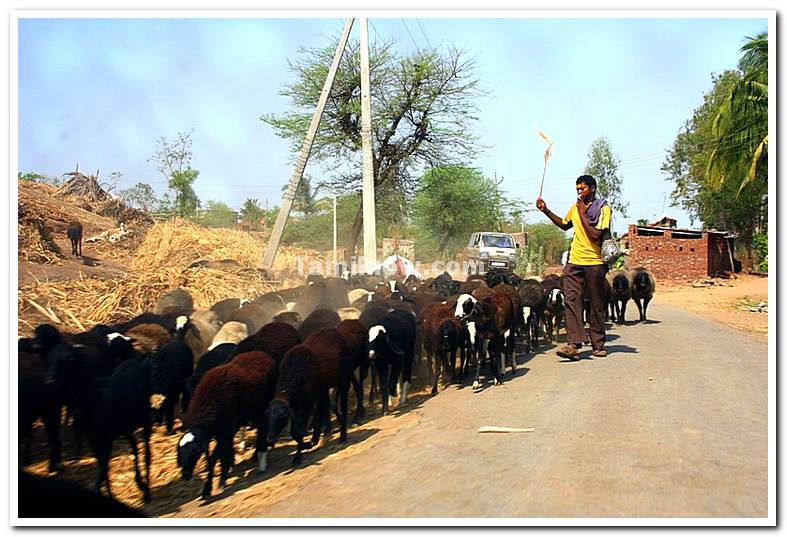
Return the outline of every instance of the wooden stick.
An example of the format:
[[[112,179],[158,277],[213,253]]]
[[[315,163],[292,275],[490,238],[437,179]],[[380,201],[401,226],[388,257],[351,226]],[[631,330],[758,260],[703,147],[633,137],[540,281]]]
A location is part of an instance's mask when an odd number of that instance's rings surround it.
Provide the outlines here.
[[[477,432],[482,433],[501,433],[524,432],[533,432],[536,430],[533,428],[516,428],[512,427],[490,426],[481,426]]]

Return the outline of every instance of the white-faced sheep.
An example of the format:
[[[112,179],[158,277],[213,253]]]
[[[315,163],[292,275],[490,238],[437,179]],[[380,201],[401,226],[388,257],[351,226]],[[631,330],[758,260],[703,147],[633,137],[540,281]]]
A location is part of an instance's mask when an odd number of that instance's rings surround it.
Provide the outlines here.
[[[353,374],[351,381],[355,392],[357,405],[353,423],[358,425],[365,414],[363,404],[364,382],[369,370],[370,364],[368,353],[368,329],[360,320],[346,319],[341,322],[336,326],[336,330],[342,335],[345,341],[347,352],[351,359],[351,367]],[[358,370],[358,378],[355,377],[355,370]]]
[[[417,327],[415,318],[413,314],[399,310],[394,310],[383,317],[378,324],[369,327],[369,356],[378,372],[382,395],[383,414],[388,413],[389,399],[397,394],[397,385],[401,376],[402,387],[399,404],[405,404],[411,380]]]
[[[196,310],[188,318],[184,316],[178,318],[175,329],[176,337],[183,340],[191,349],[193,357],[197,359],[208,350],[214,338],[221,328],[221,323],[215,312],[208,310]]]
[[[265,411],[273,395],[277,376],[275,361],[264,352],[255,351],[238,355],[226,364],[216,367],[207,372],[197,387],[191,407],[182,420],[185,431],[178,444],[177,459],[184,480],[189,480],[192,476],[196,465],[203,453],[207,455],[207,475],[201,496],[204,500],[211,496],[213,472],[217,458],[221,461],[220,487],[225,487],[230,467],[234,463],[233,439],[240,426],[249,424],[257,429],[257,441],[255,453],[258,463],[258,471],[264,472],[266,468],[267,447],[265,441],[267,437],[267,423]],[[213,452],[209,453],[210,441],[215,438],[216,442]]]
[[[457,303],[452,301],[431,304],[424,308],[419,324],[423,346],[430,365],[430,376],[432,384],[432,395],[438,394],[438,383],[441,373],[450,372],[451,383],[456,381],[456,350],[462,348],[463,336],[463,327],[461,323],[455,316]]]

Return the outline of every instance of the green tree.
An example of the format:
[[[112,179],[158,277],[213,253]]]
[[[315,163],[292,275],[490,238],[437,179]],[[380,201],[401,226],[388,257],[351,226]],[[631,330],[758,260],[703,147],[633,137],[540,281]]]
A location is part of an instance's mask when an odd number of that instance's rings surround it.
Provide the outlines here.
[[[124,200],[138,207],[147,213],[154,205],[157,199],[155,192],[149,184],[140,182],[135,185],[121,192],[121,194]]]
[[[174,207],[179,216],[193,216],[200,205],[200,202],[192,186],[199,174],[197,170],[188,168],[181,171],[174,171],[170,177],[168,184],[169,188],[176,192]]]
[[[620,159],[614,155],[608,139],[602,136],[593,142],[588,152],[588,162],[583,173],[593,176],[597,181],[597,191],[600,197],[605,198],[613,211],[613,215],[627,216],[628,203],[623,201],[622,194],[622,185],[623,179],[619,172]]]
[[[647,219],[641,218],[636,221],[637,225],[642,226],[647,226],[649,222],[648,221]]]
[[[257,229],[259,219],[264,216],[265,212],[263,208],[259,204],[258,198],[246,199],[240,211],[241,219],[245,222],[251,224],[252,228]]]
[[[312,188],[311,179],[308,175],[304,175],[301,179],[297,188],[293,202],[292,209],[303,213],[307,215],[314,213],[316,210],[317,194],[320,189],[319,186]],[[281,189],[284,193],[288,188],[290,183],[285,183]]]
[[[193,184],[199,175],[198,171],[191,168],[192,150],[192,141],[191,136],[191,132],[178,132],[176,139],[171,142],[162,136],[157,140],[155,150],[149,161],[155,162],[158,170],[168,180],[168,188],[176,193],[173,205],[174,210],[181,216],[190,216],[194,214],[200,202],[193,188]]]
[[[477,99],[481,94],[473,60],[466,58],[464,53],[452,48],[443,51],[421,50],[404,56],[392,41],[373,43],[370,47],[370,92],[373,112],[372,133],[373,169],[379,218],[385,219],[387,211],[391,220],[401,219],[401,208],[409,202],[417,186],[416,170],[446,164],[454,164],[470,161],[479,148],[473,127],[477,119]],[[360,48],[357,41],[350,40],[342,57],[312,149],[311,158],[323,163],[332,174],[324,184],[343,193],[355,192],[360,188],[362,155],[360,85]],[[280,115],[264,114],[261,119],[273,127],[278,135],[291,141],[294,155],[299,151],[328,72],[336,46],[315,49],[302,49],[299,58],[287,62],[294,79],[280,93],[291,100],[291,110]],[[362,208],[360,203],[353,219],[352,231],[347,237],[346,257],[353,255],[362,227]]]
[[[739,183],[739,191],[756,181],[767,181],[768,129],[768,33],[761,33],[754,37],[749,37],[747,42],[742,48],[743,55],[738,66],[741,75],[728,89],[724,99],[716,110],[712,122],[710,133],[714,140],[713,149],[708,160],[706,172],[708,186],[719,190],[727,180]],[[740,183],[738,177],[744,178]]]
[[[174,213],[174,205],[172,200],[169,194],[165,192],[161,198],[157,199],[153,207],[153,212],[160,213]]]
[[[550,264],[560,264],[562,253],[567,249],[569,240],[566,235],[565,232],[550,222],[540,222],[534,224],[526,225],[525,228],[528,234],[528,246],[531,251],[535,252],[540,251],[545,263]]]
[[[320,210],[307,216],[291,218],[282,235],[282,243],[299,247],[313,249],[320,251],[326,251],[332,249],[332,242],[333,216],[331,203],[331,209]],[[337,232],[339,244],[343,243],[352,232],[353,219],[361,200],[356,194],[337,196]],[[274,219],[277,214],[273,211],[269,211]]]
[[[749,266],[752,261],[752,236],[768,221],[762,217],[767,204],[762,197],[767,191],[767,180],[753,181],[748,188],[741,190],[741,184],[745,179],[745,175],[738,175],[735,179],[729,178],[715,188],[711,187],[714,180],[707,175],[708,164],[717,146],[713,125],[719,109],[723,106],[731,88],[737,84],[741,77],[738,71],[727,71],[712,78],[712,89],[703,96],[703,104],[697,108],[677,136],[661,168],[675,184],[671,197],[673,205],[679,205],[687,211],[692,222],[700,219],[706,228],[722,229],[739,233],[739,242],[746,250]],[[757,174],[767,173],[764,167],[758,167]]]
[[[201,211],[200,217],[197,222],[208,227],[232,228],[236,223],[237,218],[236,213],[230,206],[223,202],[214,200],[208,200],[204,212]]]
[[[419,251],[426,254],[435,253],[443,258],[447,251],[450,257],[466,245],[469,235],[475,231],[496,229],[499,221],[499,195],[493,182],[487,178],[478,170],[462,166],[441,166],[428,171],[421,177],[421,185],[416,192],[412,205],[414,225],[418,236]]]

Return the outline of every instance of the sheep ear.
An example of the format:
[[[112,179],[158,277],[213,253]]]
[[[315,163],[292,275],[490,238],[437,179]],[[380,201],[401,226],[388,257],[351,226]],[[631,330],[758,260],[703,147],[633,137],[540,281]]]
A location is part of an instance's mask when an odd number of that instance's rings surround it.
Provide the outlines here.
[[[387,341],[389,349],[395,354],[400,356],[404,354],[404,351],[391,340],[386,332],[385,337]]]

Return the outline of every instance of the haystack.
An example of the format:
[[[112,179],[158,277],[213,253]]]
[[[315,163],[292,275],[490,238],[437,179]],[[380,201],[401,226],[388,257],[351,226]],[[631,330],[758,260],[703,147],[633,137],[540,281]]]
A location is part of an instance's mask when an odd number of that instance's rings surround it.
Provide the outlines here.
[[[303,276],[297,274],[298,267],[325,260],[316,252],[286,247],[281,247],[274,266],[274,274],[287,274],[287,279],[272,279],[259,268],[263,257],[264,245],[247,233],[226,229],[204,228],[185,219],[155,223],[148,231],[144,240],[133,254],[128,265],[128,275],[123,278],[108,280],[85,278],[63,282],[40,282],[20,288],[18,296],[19,326],[20,333],[27,333],[38,324],[45,322],[61,325],[67,330],[82,330],[97,324],[113,324],[152,309],[157,298],[173,288],[182,287],[192,295],[196,309],[206,309],[219,300],[230,297],[252,298],[282,287],[302,283]],[[229,259],[236,261],[240,268],[222,270],[191,265],[197,261]]]

